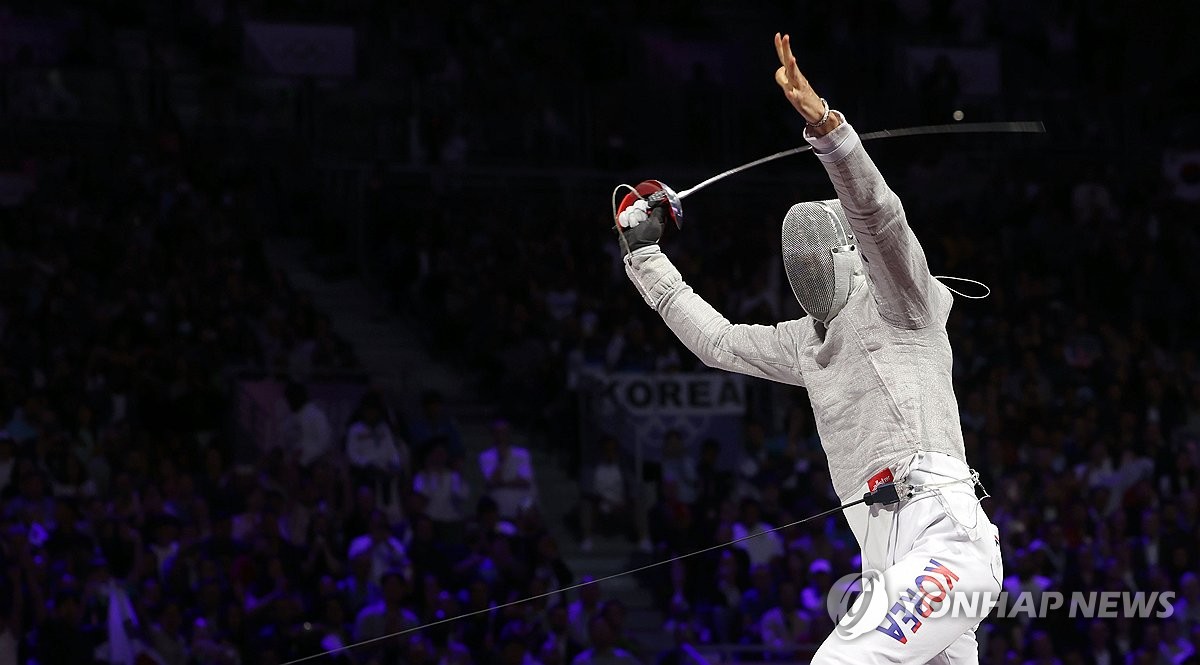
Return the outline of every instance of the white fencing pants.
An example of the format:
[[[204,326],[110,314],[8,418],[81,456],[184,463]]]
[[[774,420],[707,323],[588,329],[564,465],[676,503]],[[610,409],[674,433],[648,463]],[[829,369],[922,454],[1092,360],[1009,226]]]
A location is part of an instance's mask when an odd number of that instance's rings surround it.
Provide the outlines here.
[[[877,584],[864,583],[864,592],[852,611],[815,653],[812,664],[962,664],[979,662],[974,630],[998,600],[1003,574],[998,533],[977,501],[968,465],[944,454],[920,452],[881,471],[869,484],[893,479],[928,488],[892,506],[855,506],[843,511],[861,547],[864,581],[876,573]],[[863,487],[857,498],[874,487]]]

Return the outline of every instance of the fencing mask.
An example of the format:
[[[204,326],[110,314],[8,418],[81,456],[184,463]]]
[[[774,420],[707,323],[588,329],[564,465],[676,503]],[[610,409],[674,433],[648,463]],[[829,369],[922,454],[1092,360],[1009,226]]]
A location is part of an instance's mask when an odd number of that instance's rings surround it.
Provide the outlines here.
[[[796,204],[788,212],[782,225],[782,252],[785,269],[794,294],[805,311],[815,319],[828,323],[847,303],[854,283],[853,276],[862,272],[862,265],[853,234],[840,202],[836,199]]]

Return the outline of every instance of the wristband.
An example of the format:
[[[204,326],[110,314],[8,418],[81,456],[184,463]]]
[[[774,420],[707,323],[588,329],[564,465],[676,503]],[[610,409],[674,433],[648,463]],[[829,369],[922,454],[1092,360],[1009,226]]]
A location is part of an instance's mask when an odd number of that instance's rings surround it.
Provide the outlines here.
[[[826,124],[830,116],[830,106],[825,98],[819,98],[824,108],[823,114],[818,122],[812,123],[805,121],[807,126],[813,128],[819,128]]]

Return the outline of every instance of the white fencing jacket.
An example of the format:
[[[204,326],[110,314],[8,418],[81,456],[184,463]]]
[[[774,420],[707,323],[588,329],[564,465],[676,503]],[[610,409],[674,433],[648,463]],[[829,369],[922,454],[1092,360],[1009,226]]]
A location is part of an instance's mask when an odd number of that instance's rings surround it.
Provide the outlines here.
[[[708,366],[808,388],[822,445],[827,455],[834,488],[843,502],[861,497],[862,485],[880,470],[920,450],[943,453],[966,462],[958,408],[952,384],[952,352],[945,325],[954,300],[949,290],[930,275],[924,252],[908,224],[899,198],[887,185],[853,128],[845,122],[824,137],[807,137],[829,175],[854,232],[867,274],[856,283],[846,307],[826,325],[808,316],[770,326],[733,324],[692,290],[657,245],[642,248],[625,257],[626,272],[647,303],[658,312],[680,340]]]

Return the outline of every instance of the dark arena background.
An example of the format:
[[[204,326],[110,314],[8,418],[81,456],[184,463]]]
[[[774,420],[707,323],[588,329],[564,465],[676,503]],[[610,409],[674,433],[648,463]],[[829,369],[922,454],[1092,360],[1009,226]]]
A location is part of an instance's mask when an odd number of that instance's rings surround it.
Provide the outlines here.
[[[806,390],[708,369],[681,344],[625,278],[609,198],[614,184],[658,178],[680,191],[735,165],[803,144],[804,122],[778,91],[773,34],[785,31],[807,78],[860,131],[973,122],[1042,121],[1045,134],[923,135],[864,144],[903,202],[934,274],[975,278],[993,290],[986,300],[957,298],[947,326],[966,454],[991,496],[982,504],[1001,534],[1005,599],[977,629],[980,663],[1169,664],[1200,662],[1200,316],[1200,73],[1198,4],[1004,0],[848,0],[841,2],[406,2],[399,0],[0,0],[0,665],[266,665],[296,661],[367,664],[807,663],[835,626],[827,595],[860,566],[856,541],[840,513],[676,561],[669,560],[838,506]],[[669,225],[661,245],[693,287],[734,322],[770,324],[803,316],[780,262],[780,222],[792,203],[835,196],[814,155],[800,154],[737,174],[688,198],[682,230]],[[657,562],[665,565],[591,584],[585,582]]]

